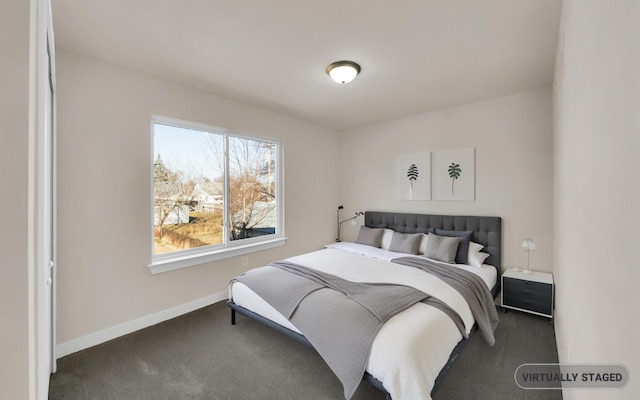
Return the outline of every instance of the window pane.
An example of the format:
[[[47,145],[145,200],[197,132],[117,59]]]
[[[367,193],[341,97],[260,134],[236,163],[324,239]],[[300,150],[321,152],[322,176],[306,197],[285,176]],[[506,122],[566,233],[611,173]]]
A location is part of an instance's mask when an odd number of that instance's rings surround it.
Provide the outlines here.
[[[154,123],[154,254],[160,254],[179,250],[223,243],[224,155],[224,135]]]
[[[220,128],[158,116],[153,118],[153,170],[154,236],[153,257],[163,269],[174,263],[182,265],[195,265],[188,260],[217,258],[224,254],[233,255],[248,249],[262,249],[265,245],[280,245],[284,237],[280,212],[277,201],[281,201],[280,166],[278,161],[281,156],[277,141],[230,133]],[[248,240],[247,245],[237,246],[239,240]]]
[[[230,240],[236,240],[268,235],[276,233],[277,210],[276,205],[276,144],[269,142],[236,137],[229,137],[229,176]]]

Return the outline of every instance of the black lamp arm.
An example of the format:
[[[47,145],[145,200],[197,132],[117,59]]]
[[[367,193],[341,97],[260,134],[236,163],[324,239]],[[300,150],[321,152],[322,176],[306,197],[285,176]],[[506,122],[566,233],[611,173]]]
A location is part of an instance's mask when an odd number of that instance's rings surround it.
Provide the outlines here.
[[[340,242],[341,241],[340,237],[341,225],[345,222],[353,220],[359,217],[360,216],[364,215],[364,212],[356,212],[354,216],[340,221],[340,210],[344,208],[343,207],[342,205],[338,207],[337,214],[337,235],[336,242]]]
[[[364,214],[363,212],[356,212],[354,216],[352,217],[339,222],[339,224],[341,224],[345,222],[353,220]]]

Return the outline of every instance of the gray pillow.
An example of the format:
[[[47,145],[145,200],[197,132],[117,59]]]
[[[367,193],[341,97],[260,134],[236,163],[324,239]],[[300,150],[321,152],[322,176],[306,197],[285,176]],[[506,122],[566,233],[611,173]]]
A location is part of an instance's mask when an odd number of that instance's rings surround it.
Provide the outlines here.
[[[380,228],[370,228],[365,226],[361,226],[357,237],[355,242],[361,244],[372,246],[380,249],[384,229]]]
[[[468,264],[468,256],[469,246],[473,232],[474,231],[458,231],[437,229],[436,228],[435,233],[440,236],[459,237],[460,241],[455,258],[455,262],[459,264]]]
[[[405,234],[397,232],[393,232],[393,234],[389,250],[394,252],[398,252],[410,254],[418,254],[419,245],[423,234]]]
[[[433,259],[450,263],[454,263],[460,240],[458,237],[454,237],[440,236],[429,232],[429,236],[424,256]]]

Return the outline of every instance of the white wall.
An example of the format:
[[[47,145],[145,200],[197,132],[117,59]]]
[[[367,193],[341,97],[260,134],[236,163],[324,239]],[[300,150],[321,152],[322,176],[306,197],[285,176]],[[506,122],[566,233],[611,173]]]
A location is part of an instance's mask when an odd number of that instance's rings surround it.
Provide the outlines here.
[[[631,384],[623,391],[565,391],[563,399],[625,399],[640,398],[638,375],[640,368],[640,347],[637,340],[640,323],[638,285],[640,281],[637,252],[639,235],[637,230],[640,213],[640,43],[640,4],[633,0],[622,0],[613,2],[565,0],[563,10],[553,95],[554,101],[554,207],[555,211],[554,232],[556,240],[554,259],[556,285],[556,332],[560,362],[585,363],[624,363],[631,370]]]
[[[300,121],[227,100],[205,92],[98,61],[57,50],[58,116],[58,342],[65,343],[219,293],[226,294],[228,280],[247,269],[235,258],[151,276],[146,267],[151,261],[151,149],[150,116],[155,114],[281,139],[284,150],[286,204],[285,229],[288,240],[285,246],[249,255],[249,267],[258,266],[291,255],[315,249],[334,238],[334,206],[338,201],[337,189],[338,137],[336,132]]]
[[[524,237],[532,237],[538,246],[531,254],[532,268],[544,271],[552,271],[553,236],[552,231],[552,128],[550,87],[528,92],[359,128],[345,132],[341,145],[342,201],[345,207],[345,216],[359,210],[396,211],[441,214],[502,216],[503,220],[503,266],[526,266],[526,256],[520,245]],[[396,199],[395,178],[396,159],[398,155],[460,148],[475,147],[475,201],[409,201]],[[345,238],[355,238],[358,229],[345,225]]]
[[[30,302],[33,295],[29,289],[28,195],[29,171],[29,51],[30,2],[22,0],[3,1],[0,7],[0,52],[2,59],[0,66],[0,178],[2,185],[0,199],[0,312],[2,319],[0,331],[0,399],[26,399],[30,397],[29,345],[30,323],[33,319]]]

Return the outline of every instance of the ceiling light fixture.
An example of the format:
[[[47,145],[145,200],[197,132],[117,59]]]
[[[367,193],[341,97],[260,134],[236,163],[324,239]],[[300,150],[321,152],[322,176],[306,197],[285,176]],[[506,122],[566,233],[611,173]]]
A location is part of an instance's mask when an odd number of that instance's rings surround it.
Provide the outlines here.
[[[357,63],[350,61],[337,61],[329,65],[326,69],[327,74],[336,82],[341,84],[345,84],[350,82],[357,76],[361,69]]]

